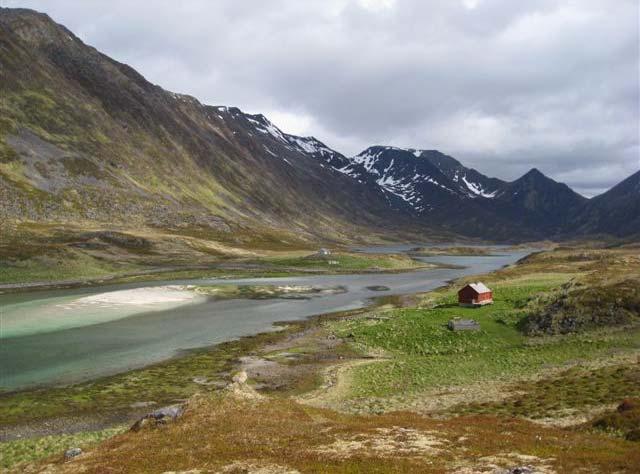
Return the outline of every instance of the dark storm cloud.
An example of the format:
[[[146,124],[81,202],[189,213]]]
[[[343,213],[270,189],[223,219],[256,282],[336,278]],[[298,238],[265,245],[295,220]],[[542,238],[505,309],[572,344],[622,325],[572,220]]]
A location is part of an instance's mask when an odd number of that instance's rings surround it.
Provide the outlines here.
[[[372,144],[439,149],[488,174],[511,180],[533,166],[591,196],[609,187],[640,168],[638,52],[638,0],[532,0],[524,3],[511,0],[322,0],[318,1],[262,0],[108,1],[45,0],[41,1],[3,1],[4,6],[26,6],[45,12],[77,33],[83,40],[121,61],[131,64],[151,80],[166,88],[196,96],[205,103],[237,105],[250,112],[264,112],[286,131],[314,135],[348,155]]]

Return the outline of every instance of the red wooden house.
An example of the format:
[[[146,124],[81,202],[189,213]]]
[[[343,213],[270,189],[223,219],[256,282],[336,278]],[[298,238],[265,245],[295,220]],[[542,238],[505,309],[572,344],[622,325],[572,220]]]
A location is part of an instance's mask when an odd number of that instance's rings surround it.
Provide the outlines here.
[[[459,305],[464,306],[480,306],[493,303],[492,291],[485,285],[481,282],[468,284],[458,291],[458,295]]]

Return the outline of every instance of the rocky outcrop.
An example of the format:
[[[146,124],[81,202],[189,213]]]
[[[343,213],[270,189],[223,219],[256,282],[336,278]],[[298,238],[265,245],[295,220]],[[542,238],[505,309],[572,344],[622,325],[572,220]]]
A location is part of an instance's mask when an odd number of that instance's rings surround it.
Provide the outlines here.
[[[74,447],[74,448],[67,449],[64,454],[64,457],[65,461],[69,461],[76,457],[81,455],[84,451],[82,449],[78,447]]]
[[[145,429],[165,425],[176,420],[182,416],[185,410],[185,406],[181,404],[177,404],[158,409],[144,416],[133,425],[130,430],[136,432]]]

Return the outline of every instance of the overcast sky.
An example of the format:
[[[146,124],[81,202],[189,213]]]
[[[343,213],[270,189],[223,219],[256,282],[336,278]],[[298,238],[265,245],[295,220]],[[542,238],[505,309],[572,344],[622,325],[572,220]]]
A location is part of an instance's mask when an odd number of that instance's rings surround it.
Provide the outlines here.
[[[315,136],[328,145],[350,156],[373,144],[441,150],[484,173],[511,180],[533,167],[589,196],[600,193],[640,168],[639,0],[365,0],[143,0],[0,0],[0,5],[30,7],[46,13],[76,33],[81,39],[117,60],[131,65],[153,82],[173,91],[189,94],[210,105],[235,105],[248,112],[263,113],[286,132]]]

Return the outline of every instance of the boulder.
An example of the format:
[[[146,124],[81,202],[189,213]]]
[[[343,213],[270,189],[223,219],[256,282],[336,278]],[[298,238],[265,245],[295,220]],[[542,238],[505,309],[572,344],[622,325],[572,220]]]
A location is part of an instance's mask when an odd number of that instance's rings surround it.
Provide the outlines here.
[[[65,461],[68,461],[82,454],[83,453],[82,449],[78,447],[73,447],[75,448],[70,448],[65,451],[64,456]]]
[[[175,420],[184,414],[184,405],[178,404],[169,406],[160,408],[144,416],[131,427],[131,431],[139,431],[143,428],[148,427],[153,427],[166,424]]]
[[[532,468],[527,466],[518,466],[501,471],[501,474],[535,474],[536,471]]]
[[[235,374],[232,378],[233,383],[242,384],[246,383],[248,376],[246,372],[247,371],[242,370]]]
[[[387,286],[381,285],[370,285],[372,286],[368,286],[365,288],[371,291],[389,291],[391,288]]]

